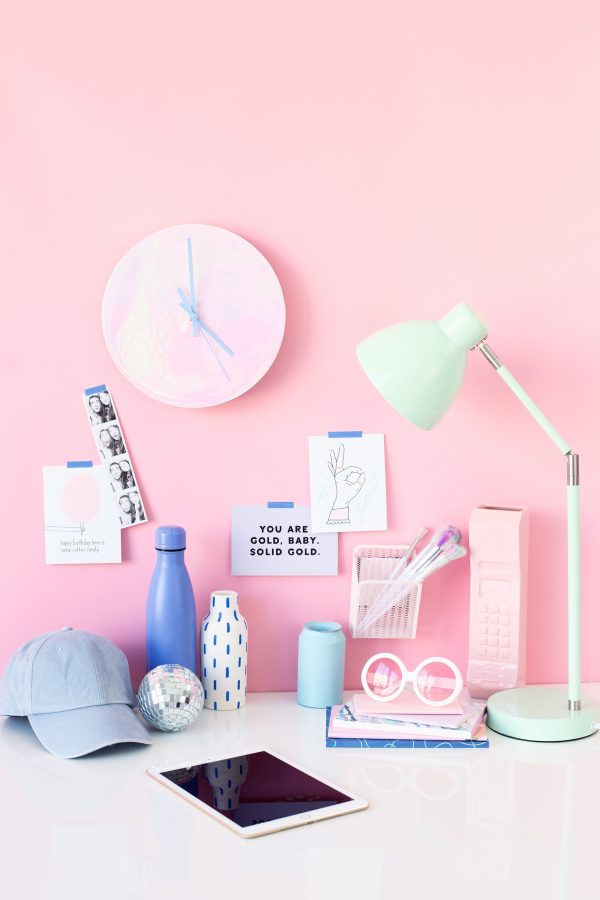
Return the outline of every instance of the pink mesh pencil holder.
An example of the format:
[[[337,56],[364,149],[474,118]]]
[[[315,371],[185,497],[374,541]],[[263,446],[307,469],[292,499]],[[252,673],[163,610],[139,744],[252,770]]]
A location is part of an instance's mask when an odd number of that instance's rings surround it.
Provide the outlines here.
[[[407,584],[399,584],[390,578],[407,549],[407,545],[359,545],[354,550],[352,571],[349,628],[351,636],[357,638],[412,638],[416,636],[422,586],[419,582],[412,584],[407,591]],[[361,629],[361,623],[374,603],[385,593],[390,600],[397,598],[391,607],[365,631]]]

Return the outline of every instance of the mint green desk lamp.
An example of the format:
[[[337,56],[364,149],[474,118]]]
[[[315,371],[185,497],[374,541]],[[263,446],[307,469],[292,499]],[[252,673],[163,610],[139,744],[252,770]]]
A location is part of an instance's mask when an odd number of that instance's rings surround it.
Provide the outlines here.
[[[359,344],[357,350],[359,361],[369,378],[384,397],[400,414],[419,427],[428,430],[436,425],[454,401],[462,382],[468,351],[477,348],[567,458],[568,564],[568,685],[533,685],[498,692],[488,699],[488,725],[497,732],[518,739],[537,741],[565,741],[584,737],[596,732],[595,723],[600,722],[600,706],[581,694],[580,673],[580,553],[579,458],[486,343],[488,328],[467,304],[461,302],[438,321],[416,321],[396,324],[375,333]]]

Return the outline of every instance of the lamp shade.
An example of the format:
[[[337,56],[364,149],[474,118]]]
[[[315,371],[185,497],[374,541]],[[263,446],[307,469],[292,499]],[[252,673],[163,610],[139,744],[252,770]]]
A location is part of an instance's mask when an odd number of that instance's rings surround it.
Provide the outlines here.
[[[415,321],[395,324],[373,334],[358,345],[357,354],[362,367],[375,386],[389,403],[402,415],[418,427],[429,430],[437,424],[455,399],[463,379],[467,353],[487,336],[487,326],[466,303],[460,303],[438,321]]]

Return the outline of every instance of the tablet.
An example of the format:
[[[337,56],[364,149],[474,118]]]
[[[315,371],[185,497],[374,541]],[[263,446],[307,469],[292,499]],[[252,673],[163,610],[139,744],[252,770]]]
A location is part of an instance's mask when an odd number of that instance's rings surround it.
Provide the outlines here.
[[[251,838],[365,809],[369,803],[320,778],[267,749],[256,749],[237,753],[226,758],[211,758],[196,762],[186,762],[175,768],[164,769],[150,768],[147,773],[157,781],[243,838]]]

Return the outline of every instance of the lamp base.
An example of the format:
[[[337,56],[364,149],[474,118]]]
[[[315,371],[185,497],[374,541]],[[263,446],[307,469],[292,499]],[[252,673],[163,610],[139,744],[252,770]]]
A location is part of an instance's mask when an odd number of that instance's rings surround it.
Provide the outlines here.
[[[568,694],[566,685],[531,685],[495,693],[489,699],[487,705],[487,724],[493,730],[503,735],[522,740],[551,742],[575,740],[595,733],[594,723],[600,723],[600,704],[587,697],[581,697],[581,710],[568,710]]]

